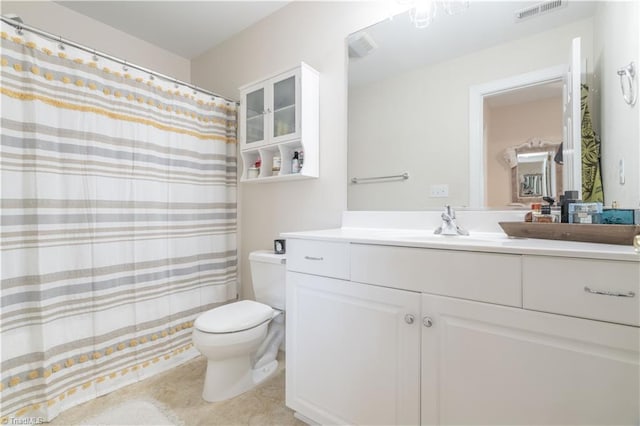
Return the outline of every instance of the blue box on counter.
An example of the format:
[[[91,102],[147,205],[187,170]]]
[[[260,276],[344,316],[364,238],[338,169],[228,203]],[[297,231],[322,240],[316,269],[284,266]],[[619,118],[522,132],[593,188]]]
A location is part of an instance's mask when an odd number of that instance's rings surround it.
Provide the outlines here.
[[[568,204],[568,222],[578,224],[601,224],[601,215],[603,210],[602,203],[596,202],[591,203],[583,202],[578,202]]]
[[[601,219],[603,224],[612,224],[635,225],[640,225],[640,209],[604,209],[602,213],[602,217]]]

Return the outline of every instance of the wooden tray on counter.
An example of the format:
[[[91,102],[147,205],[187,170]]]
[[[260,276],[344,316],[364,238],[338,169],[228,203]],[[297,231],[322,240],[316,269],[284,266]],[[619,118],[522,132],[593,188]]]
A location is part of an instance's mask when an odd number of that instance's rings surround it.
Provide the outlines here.
[[[633,240],[636,235],[640,234],[640,225],[584,224],[552,223],[522,222],[499,222],[499,224],[507,235],[513,237],[517,237],[572,241],[624,245],[633,245]]]

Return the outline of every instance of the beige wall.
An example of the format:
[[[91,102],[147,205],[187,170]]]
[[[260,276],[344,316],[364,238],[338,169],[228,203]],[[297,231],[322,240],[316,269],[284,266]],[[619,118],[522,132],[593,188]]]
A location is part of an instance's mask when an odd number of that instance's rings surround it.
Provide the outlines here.
[[[0,14],[5,15],[11,13],[19,15],[23,20],[25,24],[45,31],[116,57],[128,60],[135,64],[180,80],[189,82],[190,76],[190,61],[168,51],[83,15],[50,1],[1,1],[0,6]]]
[[[253,298],[247,257],[250,251],[272,247],[273,241],[280,232],[314,229],[340,226],[342,211],[346,210],[347,148],[347,64],[345,38],[348,34],[382,19],[387,10],[384,4],[361,2],[293,2],[245,31],[207,52],[192,62],[192,81],[201,86],[215,86],[216,92],[236,99],[240,97],[237,88],[247,83],[262,79],[304,61],[320,73],[320,175],[319,179],[265,184],[239,184],[240,263],[243,297]]]
[[[485,120],[487,129],[487,201],[490,207],[504,207],[511,203],[511,170],[502,157],[505,149],[523,144],[533,137],[560,142],[562,138],[563,121],[562,114],[562,99],[558,97],[546,99],[514,105],[490,108],[489,119]]]
[[[620,87],[620,79],[616,73],[617,69],[633,61],[640,67],[640,1],[625,1],[623,2],[604,2],[599,4],[595,20],[595,58],[597,94],[601,94],[599,115],[601,122],[601,140],[602,172],[605,200],[605,205],[617,201],[621,207],[632,208],[640,208],[640,99],[633,108],[624,103]],[[625,162],[625,171],[626,179],[624,184],[619,183],[618,164],[622,158]],[[636,67],[636,86],[640,80]]]

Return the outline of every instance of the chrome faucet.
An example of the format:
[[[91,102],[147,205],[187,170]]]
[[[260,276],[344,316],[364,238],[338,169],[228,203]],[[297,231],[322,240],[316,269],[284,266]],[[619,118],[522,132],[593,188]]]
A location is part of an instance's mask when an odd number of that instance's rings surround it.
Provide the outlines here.
[[[450,205],[445,205],[445,211],[440,215],[443,221],[440,227],[437,228],[434,232],[434,234],[449,235],[469,235],[468,231],[460,227],[456,223],[456,219],[455,212]]]

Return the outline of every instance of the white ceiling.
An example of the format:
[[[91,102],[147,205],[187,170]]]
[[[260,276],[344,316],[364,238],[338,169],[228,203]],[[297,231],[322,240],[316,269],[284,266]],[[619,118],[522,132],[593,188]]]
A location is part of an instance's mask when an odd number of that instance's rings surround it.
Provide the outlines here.
[[[209,49],[259,21],[289,3],[289,1],[75,1],[56,1],[56,3],[167,50],[187,59],[193,59]]]
[[[416,29],[409,21],[407,12],[353,34],[349,40],[357,39],[364,32],[378,45],[370,54],[364,57],[351,59],[349,65],[349,84],[353,86],[371,83],[398,72],[445,61],[509,41],[533,35],[570,22],[593,16],[596,6],[596,1],[577,1],[569,0],[567,6],[522,22],[516,22],[514,15],[515,11],[539,3],[540,0],[509,1],[501,0],[484,1],[476,0],[470,2],[469,8],[460,14],[452,16],[437,16],[428,28]]]

